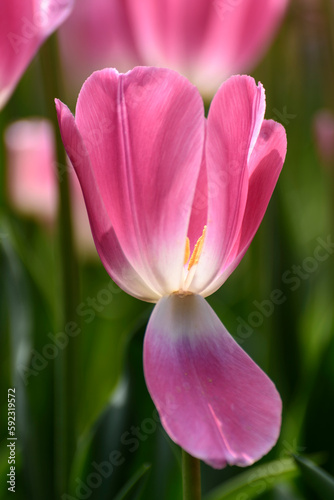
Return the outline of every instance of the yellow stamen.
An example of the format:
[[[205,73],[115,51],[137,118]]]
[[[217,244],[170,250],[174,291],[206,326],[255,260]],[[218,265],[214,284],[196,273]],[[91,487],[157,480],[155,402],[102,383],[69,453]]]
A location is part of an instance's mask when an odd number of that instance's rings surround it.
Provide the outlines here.
[[[190,241],[188,237],[186,237],[185,253],[184,258],[184,265],[188,262],[190,255]]]
[[[188,265],[188,270],[190,270],[192,266],[196,265],[198,263],[202,250],[204,242],[207,226],[204,226],[203,232],[199,239],[197,240]],[[188,237],[187,240],[189,241]],[[187,243],[186,246],[187,248]]]

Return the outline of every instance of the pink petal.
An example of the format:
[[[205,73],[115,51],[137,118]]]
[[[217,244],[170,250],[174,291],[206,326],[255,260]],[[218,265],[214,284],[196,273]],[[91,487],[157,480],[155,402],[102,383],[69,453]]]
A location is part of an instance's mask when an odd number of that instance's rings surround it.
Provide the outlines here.
[[[71,11],[73,4],[73,0],[12,0],[1,2],[0,13],[0,109],[4,106],[29,63],[42,43],[65,19]]]
[[[229,79],[221,87],[213,99],[210,109],[207,123],[206,152],[206,162],[208,189],[208,210],[207,233],[202,254],[190,290],[198,294],[211,283],[217,274],[221,273],[230,252],[240,231],[247,199],[248,187],[248,162],[258,136],[264,118],[265,104],[264,91],[262,85],[256,86],[254,79],[247,76],[237,76]]]
[[[238,0],[237,2],[229,0],[217,0],[210,3],[212,12],[200,52],[196,60],[197,65],[194,82],[206,95],[212,95],[223,81],[232,74],[246,73],[254,67],[267,50],[280,25],[289,0]],[[203,73],[203,68],[207,69]]]
[[[73,228],[77,252],[87,258],[97,257],[96,249],[92,235],[86,208],[80,184],[77,175],[74,173],[73,168],[68,160],[70,171],[73,175],[69,175],[71,200],[73,219]]]
[[[203,227],[207,224],[208,216],[208,186],[205,153],[203,156],[200,172],[198,178],[194,197],[191,211],[191,215],[187,235],[190,242],[190,253],[192,253],[196,243],[203,233]]]
[[[230,253],[226,266],[221,274],[207,289],[202,292],[204,296],[210,295],[220,287],[237,266],[246,252],[261,222],[266,210],[284,163],[287,147],[286,133],[282,125],[271,120],[264,120],[258,139],[250,159],[248,170],[250,175],[249,182],[247,202],[240,232]]]
[[[257,230],[263,217],[272,194],[283,166],[286,154],[287,146],[286,134],[283,126],[272,120],[265,120],[262,125],[260,133],[249,162],[249,183],[247,203],[242,224],[238,252],[243,252],[247,249]]]
[[[8,127],[5,134],[8,174],[7,173],[8,196],[13,207],[20,212],[26,215],[35,217],[39,220],[53,223],[56,218],[58,199],[58,194],[54,155],[54,133],[51,123],[46,120],[35,119],[17,121]]]
[[[125,8],[124,0],[79,0],[75,5],[72,14],[59,30],[59,38],[62,55],[62,61],[66,70],[71,77],[66,79],[67,86],[73,91],[75,86],[79,90],[83,82],[93,71],[107,67],[116,67],[122,73],[140,64]]]
[[[245,466],[251,464],[269,451],[277,441],[281,422],[281,401],[275,386],[267,376],[234,341],[207,302],[201,296],[191,295],[182,298],[175,295],[161,299],[154,309],[147,328],[144,345],[144,369],[147,386],[160,415],[163,426],[171,438],[189,453],[216,468],[223,468],[227,463]]]
[[[56,106],[59,124],[63,142],[66,150],[75,169],[81,185],[84,196],[94,240],[97,250],[104,266],[111,277],[124,291],[140,299],[154,302],[159,299],[159,295],[155,293],[130,264],[126,258],[120,246],[111,223],[97,184],[94,173],[86,147],[78,130],[73,116],[64,104],[56,99]]]
[[[135,39],[139,50],[144,60],[151,65],[166,66],[180,71],[189,76],[187,70],[193,63],[194,55],[199,52],[206,35],[208,19],[214,10],[210,2],[199,0],[171,0],[160,2],[153,0],[144,0],[140,3],[134,0],[125,0]]]
[[[289,0],[240,0],[236,2],[229,0],[171,0],[158,2],[154,0],[125,0],[130,21],[138,50],[146,64],[169,67],[177,70],[186,76],[207,95],[212,95],[223,81],[231,75],[245,71],[254,66],[266,50],[276,32]]]
[[[76,111],[76,122],[88,152],[98,188],[120,245],[127,259],[147,283],[151,283],[155,290],[162,295],[179,289],[182,272],[186,238],[191,208],[202,157],[204,137],[204,122],[203,103],[197,90],[184,78],[171,70],[138,67],[123,76],[112,70],[104,70],[93,74],[85,83],[79,96]]]

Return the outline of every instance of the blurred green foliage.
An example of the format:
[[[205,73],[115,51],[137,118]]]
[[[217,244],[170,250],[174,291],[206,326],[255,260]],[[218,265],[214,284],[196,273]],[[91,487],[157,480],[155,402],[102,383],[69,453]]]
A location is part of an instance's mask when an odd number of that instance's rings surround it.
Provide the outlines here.
[[[245,258],[225,285],[208,300],[231,333],[274,381],[283,399],[283,426],[278,444],[261,462],[248,469],[246,477],[240,468],[232,466],[218,472],[202,464],[203,494],[208,494],[222,484],[240,480],[246,483],[234,499],[293,500],[323,498],[304,481],[290,457],[292,453],[304,454],[321,453],[323,469],[334,476],[334,332],[333,325],[334,281],[334,252],[329,250],[327,259],[310,268],[310,260],[319,242],[334,241],[334,164],[326,170],[317,156],[312,129],[313,116],[322,106],[334,110],[334,63],[333,44],[334,14],[326,12],[329,2],[306,2],[294,0],[274,45],[253,74],[266,88],[267,104],[266,117],[280,121],[286,128],[288,139],[288,154],[283,171],[263,222]],[[161,426],[144,382],[142,363],[142,344],[145,328],[152,306],[133,299],[113,285],[99,260],[78,257],[80,298],[72,320],[80,331],[78,338],[67,340],[76,343],[75,371],[77,380],[75,425],[76,449],[71,471],[71,488],[63,498],[75,498],[79,491],[93,500],[115,499],[181,499],[180,450],[167,437]],[[56,387],[57,369],[56,359],[46,359],[43,349],[53,342],[50,336],[64,332],[66,325],[59,325],[60,295],[57,230],[49,231],[33,221],[19,218],[7,203],[5,188],[5,154],[1,142],[0,223],[0,319],[1,407],[0,416],[1,444],[0,448],[1,498],[5,498],[7,487],[5,478],[8,471],[6,400],[8,387],[16,387],[17,419],[17,459],[16,498],[22,500],[58,499],[55,476],[58,419]],[[40,59],[38,55],[24,76],[9,104],[0,115],[0,132],[2,136],[6,124],[26,116],[45,115]],[[99,292],[110,286],[112,291],[110,301],[98,311],[88,305],[87,299],[98,297]],[[273,481],[269,464],[282,465],[282,474]],[[282,300],[279,304],[272,301],[273,290],[280,290]],[[262,470],[261,487],[252,485],[258,470]],[[270,313],[263,312],[264,300]]]

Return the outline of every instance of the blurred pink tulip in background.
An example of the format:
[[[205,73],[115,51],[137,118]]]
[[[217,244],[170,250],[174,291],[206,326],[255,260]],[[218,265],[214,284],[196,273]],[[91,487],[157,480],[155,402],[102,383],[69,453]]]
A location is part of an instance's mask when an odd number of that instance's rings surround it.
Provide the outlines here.
[[[0,109],[4,106],[12,93],[28,65],[40,46],[49,35],[64,21],[71,11],[74,0],[0,0]]]
[[[7,195],[10,203],[17,212],[52,226],[56,223],[58,203],[57,167],[55,157],[55,140],[53,126],[47,119],[37,119],[21,120],[10,125],[7,129],[5,135],[5,140],[7,155]],[[75,240],[79,253],[89,256],[96,254],[83,197],[77,177],[74,173],[73,168],[70,163],[62,167],[69,172],[70,190]]]
[[[64,78],[67,86],[77,94],[83,82],[93,71],[107,67],[116,67],[120,71],[126,71],[141,63],[139,56],[136,49],[129,20],[126,14],[125,4],[123,0],[81,0],[75,4],[72,14],[59,31],[59,38],[63,64],[68,78]]]
[[[223,81],[231,75],[252,69],[265,52],[277,31],[287,7],[288,0],[141,0],[81,0],[76,6],[72,15],[60,30],[61,47],[68,74],[78,82],[83,81],[92,71],[106,67],[115,67],[120,71],[126,71],[137,65],[159,66],[175,69],[192,81],[206,97],[211,97]]]
[[[319,156],[323,164],[328,167],[334,165],[334,115],[331,111],[327,109],[322,110],[317,112],[314,117],[313,124],[313,128],[314,136]]]
[[[58,203],[58,194],[54,155],[54,133],[51,123],[43,119],[23,120],[16,122],[9,126],[5,134],[5,139],[7,154],[7,187],[9,200],[14,208],[21,213],[51,223],[55,221]]]

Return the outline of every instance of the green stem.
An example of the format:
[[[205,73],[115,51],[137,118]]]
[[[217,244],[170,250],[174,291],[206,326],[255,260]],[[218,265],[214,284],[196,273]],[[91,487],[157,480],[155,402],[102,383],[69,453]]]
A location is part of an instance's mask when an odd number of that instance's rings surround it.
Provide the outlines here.
[[[201,479],[200,464],[200,460],[195,458],[190,455],[184,450],[182,450],[182,468],[183,490],[183,500],[201,500]]]
[[[73,237],[68,175],[66,155],[60,136],[54,101],[55,97],[64,99],[58,53],[57,36],[53,35],[42,48],[40,54],[43,74],[46,106],[46,114],[53,124],[56,136],[56,147],[59,194],[59,204],[58,225],[60,262],[61,272],[60,278],[61,308],[59,327],[61,332],[67,331],[66,326],[73,322],[76,317],[76,307],[79,302],[78,279],[78,271],[73,242]],[[78,347],[78,338],[69,337],[66,348],[60,349],[55,361],[55,481],[57,498],[69,491],[69,477],[75,451],[76,441],[75,427],[77,383],[76,376],[77,371],[76,354]]]

